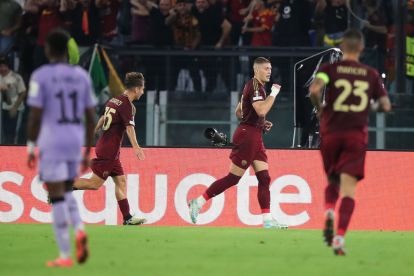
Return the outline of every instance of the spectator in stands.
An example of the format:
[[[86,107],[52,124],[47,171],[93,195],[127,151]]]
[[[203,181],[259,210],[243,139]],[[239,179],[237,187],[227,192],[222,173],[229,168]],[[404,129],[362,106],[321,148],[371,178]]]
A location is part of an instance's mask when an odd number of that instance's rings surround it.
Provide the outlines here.
[[[111,42],[118,34],[117,22],[117,18],[121,3],[122,0],[96,0],[96,6],[98,9],[100,23],[101,35],[103,42]]]
[[[166,20],[169,15],[172,8],[172,4],[171,0],[159,0],[159,7],[152,2],[148,1],[144,2],[146,4],[142,10],[143,14],[149,15],[151,22],[151,26],[150,43],[157,47],[168,47],[174,44],[173,34],[171,26],[167,24]],[[167,90],[166,83],[165,70],[160,70],[160,68],[166,68],[167,60],[165,56],[154,56],[146,57],[142,56],[141,60],[145,65],[146,75],[152,76],[146,82],[146,86],[148,89]]]
[[[177,0],[175,8],[171,10],[170,14],[166,19],[167,24],[172,26],[175,45],[182,47],[186,50],[191,50],[197,48],[200,42],[201,38],[198,19],[191,13],[193,3],[191,0]],[[183,68],[179,72],[177,80],[177,85],[176,90],[193,91],[202,91],[200,73],[195,59],[193,57],[183,58],[178,59],[176,63],[179,68],[178,69]]]
[[[66,0],[61,2],[54,0],[28,0],[25,10],[28,12],[34,13],[39,15],[39,17],[37,29],[38,29],[35,49],[34,56],[34,67],[36,68],[48,62],[44,52],[44,46],[46,37],[50,31],[56,28],[64,26],[64,20],[61,11],[65,11],[71,0]]]
[[[248,32],[252,33],[252,37],[251,46],[272,46],[272,37],[271,30],[273,26],[275,15],[274,11],[270,9],[265,7],[265,3],[261,0],[255,0],[255,7],[253,12],[249,15],[244,18],[244,22],[248,22],[252,21],[252,27],[246,26],[242,27],[242,33],[248,33]]]
[[[191,12],[192,8],[192,0],[177,0],[175,8],[171,10],[170,15],[166,19],[167,24],[172,26],[174,38],[175,45],[184,47],[186,49],[195,49],[199,45],[201,38],[200,30],[198,21]]]
[[[26,2],[24,8],[25,11],[22,16],[21,25],[19,32],[18,38],[19,52],[20,61],[19,68],[19,72],[22,76],[25,82],[28,83],[31,74],[35,68],[34,60],[35,61],[34,55],[34,51],[36,47],[36,42],[38,30],[38,26],[39,16],[36,12],[30,12],[30,7],[27,6],[29,2]]]
[[[386,44],[387,26],[390,25],[387,21],[385,13],[382,6],[380,2],[375,0],[363,0],[363,5],[366,10],[366,21],[362,22],[363,24],[363,31],[365,39],[365,47],[370,48],[374,50],[372,58],[367,59],[367,63],[377,68],[380,73],[384,71],[384,64]]]
[[[4,56],[0,56],[0,92],[3,96],[2,113],[2,130],[3,138],[1,142],[5,144],[15,144],[16,132],[18,125],[18,118],[21,117],[22,111],[24,109],[23,105],[23,101],[25,98],[26,92],[26,88],[22,78],[20,75],[12,71],[10,68],[9,60]]]
[[[414,93],[414,0],[407,0],[407,9],[405,12],[406,19],[404,28],[405,32],[406,50],[405,48],[406,62],[405,70],[406,76],[406,93],[413,95]]]
[[[324,45],[334,47],[339,46],[342,40],[343,35],[345,31],[348,27],[348,12],[346,4],[346,0],[316,0],[315,13],[315,17],[323,17],[325,35],[324,36]]]
[[[14,45],[15,43],[17,30],[19,29],[21,20],[22,10],[21,6],[14,0],[2,0],[0,3],[0,55],[7,54]]]
[[[277,0],[272,2],[279,3],[278,8],[278,19],[273,31],[272,40],[274,46],[282,46],[286,47],[291,46],[310,46],[309,31],[311,27],[311,7],[308,0]]]
[[[216,7],[220,5],[216,2],[215,6],[210,6],[209,0],[195,0],[195,5],[192,11],[193,15],[197,18],[199,25],[201,37],[200,45],[205,46],[213,46],[217,49],[222,48],[228,37],[232,26],[228,20],[224,18],[220,12],[220,8]]]
[[[249,8],[250,0],[227,0],[227,17],[232,26],[231,33],[231,45],[239,45],[247,44],[246,41],[240,41],[241,35],[241,31],[244,24],[243,19],[248,14]]]
[[[149,11],[152,6],[155,6],[154,2],[147,0],[131,0],[132,10],[132,42],[135,44],[150,44],[152,31],[151,28],[152,24],[151,23],[151,19]]]
[[[79,47],[80,55],[84,52],[91,46],[98,42],[98,40],[101,35],[101,28],[99,16],[99,11],[97,7],[98,1],[94,0],[64,0],[67,1],[75,1],[75,6],[72,8],[68,8],[67,15],[70,33],[77,43]]]
[[[154,3],[150,1],[142,1],[142,3],[139,3],[136,8],[141,16],[149,16],[151,24],[150,30],[151,30],[149,42],[156,46],[173,46],[173,35],[171,26],[167,24],[166,20],[169,15],[172,8],[171,0],[159,0],[159,7]]]
[[[221,12],[222,8],[221,3],[210,4],[209,0],[195,0],[195,6],[193,6],[192,12],[199,22],[201,37],[200,46],[214,47],[216,49],[221,49],[228,39],[231,29],[231,25],[227,19],[225,19]],[[217,77],[220,75],[223,80],[227,79],[228,71],[223,63],[224,59],[220,57],[200,57],[200,62],[203,66],[203,70],[206,81],[206,91],[210,93],[214,91],[217,83]]]
[[[152,21],[152,38],[151,40],[154,45],[163,47],[168,46],[172,46],[174,42],[172,29],[170,25],[167,24],[166,20],[169,15],[172,8],[172,4],[171,0],[159,0],[159,7],[152,6],[150,10],[150,14]]]

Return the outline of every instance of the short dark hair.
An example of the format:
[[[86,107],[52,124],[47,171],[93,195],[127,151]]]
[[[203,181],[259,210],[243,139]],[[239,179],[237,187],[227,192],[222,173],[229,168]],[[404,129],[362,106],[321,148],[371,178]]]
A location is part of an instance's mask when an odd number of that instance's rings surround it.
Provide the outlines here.
[[[6,57],[8,56],[0,55],[0,64],[4,64],[8,66],[9,68],[10,66],[10,60]]]
[[[144,77],[142,73],[136,72],[130,72],[125,75],[124,84],[126,89],[130,89],[136,87],[142,87],[144,84]]]
[[[49,33],[46,38],[46,43],[49,47],[50,54],[54,56],[61,57],[68,54],[68,49],[67,45],[70,38],[70,37],[69,33],[64,30],[60,28],[56,28]]]
[[[267,59],[263,57],[258,57],[254,60],[254,64],[260,64],[269,63],[271,62]]]
[[[363,45],[364,43],[364,37],[362,33],[359,30],[355,29],[349,29],[344,33],[343,40],[343,44],[346,49],[343,50],[354,51],[354,52],[359,51],[361,44]]]

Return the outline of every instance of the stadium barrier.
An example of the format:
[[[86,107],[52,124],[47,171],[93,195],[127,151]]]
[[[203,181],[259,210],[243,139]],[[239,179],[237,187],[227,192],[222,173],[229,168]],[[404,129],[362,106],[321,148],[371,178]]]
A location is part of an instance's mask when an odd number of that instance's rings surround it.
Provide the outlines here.
[[[199,194],[216,179],[227,174],[229,164],[228,149],[158,148],[146,148],[145,152],[147,157],[145,161],[138,161],[131,149],[122,149],[121,157],[127,177],[128,197],[133,212],[148,219],[148,225],[159,225],[182,226],[191,225],[188,214],[187,201]],[[350,227],[355,230],[414,230],[414,152],[369,151],[367,155],[366,168],[366,178],[359,185],[356,196],[356,209]],[[317,229],[323,225],[323,193],[326,183],[319,153],[315,150],[268,150],[271,178],[272,214],[279,220],[293,227]],[[39,182],[36,172],[26,167],[26,149],[22,147],[0,147],[0,223],[47,223],[51,221],[50,207],[47,203],[46,191]],[[239,184],[214,199],[205,206],[198,219],[201,225],[216,226],[243,227],[261,226],[261,216],[256,197],[257,191],[257,181],[253,171],[247,171]],[[112,225],[121,223],[121,217],[114,194],[114,183],[109,179],[99,191],[75,191],[75,196],[80,204],[81,216],[85,222]],[[87,172],[83,177],[89,177]]]

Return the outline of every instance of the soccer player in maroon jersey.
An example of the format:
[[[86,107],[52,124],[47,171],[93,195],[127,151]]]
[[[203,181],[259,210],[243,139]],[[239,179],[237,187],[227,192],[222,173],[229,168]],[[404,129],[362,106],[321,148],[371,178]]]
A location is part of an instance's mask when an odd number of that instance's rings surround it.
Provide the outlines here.
[[[320,114],[320,124],[321,142],[320,149],[328,182],[325,192],[325,213],[326,219],[324,231],[324,239],[328,246],[332,245],[335,255],[345,255],[344,246],[344,239],[354,208],[355,202],[354,198],[357,182],[364,178],[364,169],[365,157],[368,141],[368,114],[371,102],[371,110],[376,111],[390,112],[391,105],[385,89],[377,70],[359,62],[359,57],[364,47],[363,35],[358,30],[348,30],[344,35],[341,47],[344,54],[342,61],[332,64],[326,64],[320,67],[310,88],[311,101]],[[339,218],[336,234],[334,237],[334,208],[340,195],[341,199],[339,210]],[[326,87],[324,103],[321,102],[323,88]]]
[[[125,92],[121,95],[110,99],[106,105],[104,114],[99,120],[95,128],[95,133],[102,129],[103,133],[97,142],[95,150],[97,158],[92,160],[91,167],[93,174],[90,179],[82,178],[75,182],[74,188],[80,190],[96,190],[100,188],[108,177],[111,176],[115,183],[115,195],[117,199],[119,207],[123,216],[123,225],[139,225],[144,223],[145,219],[136,217],[131,215],[128,201],[126,195],[126,180],[120,160],[119,161],[120,149],[125,131],[126,132],[135,154],[139,160],[144,160],[145,156],[143,150],[138,144],[135,132],[135,124],[134,122],[135,108],[132,102],[139,99],[144,93],[144,78],[142,74],[137,72],[131,72],[126,74],[124,83],[126,88]]]
[[[280,223],[271,216],[270,209],[270,193],[269,189],[270,181],[268,170],[267,156],[265,150],[262,138],[263,132],[268,132],[273,124],[265,119],[266,114],[270,111],[280,90],[280,85],[273,84],[270,95],[266,96],[264,84],[269,81],[272,67],[270,61],[263,57],[255,58],[253,67],[254,71],[254,77],[245,84],[240,101],[237,106],[236,111],[236,115],[241,121],[233,136],[233,148],[230,155],[231,163],[230,170],[228,175],[214,182],[203,194],[189,202],[189,210],[191,219],[193,223],[197,223],[197,217],[202,206],[211,198],[218,195],[227,189],[237,184],[243,175],[246,169],[252,166],[256,174],[258,181],[258,200],[263,216],[263,227],[268,228],[287,228],[287,226]]]

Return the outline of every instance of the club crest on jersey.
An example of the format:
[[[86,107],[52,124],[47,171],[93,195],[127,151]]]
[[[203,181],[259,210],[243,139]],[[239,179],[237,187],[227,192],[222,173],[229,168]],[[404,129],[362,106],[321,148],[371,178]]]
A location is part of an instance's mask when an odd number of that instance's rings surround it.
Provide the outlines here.
[[[262,100],[263,98],[260,94],[259,96],[259,91],[257,90],[255,90],[255,94],[253,98],[254,101],[258,100]]]
[[[109,171],[104,171],[103,174],[104,179],[105,178],[109,176]]]

